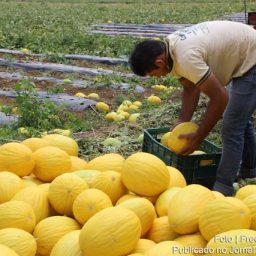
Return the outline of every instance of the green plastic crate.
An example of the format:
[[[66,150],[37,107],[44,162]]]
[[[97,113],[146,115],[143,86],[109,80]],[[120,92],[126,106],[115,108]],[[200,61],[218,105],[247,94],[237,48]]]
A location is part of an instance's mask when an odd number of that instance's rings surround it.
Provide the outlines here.
[[[150,153],[160,158],[167,165],[172,166],[176,168],[181,171],[185,178],[188,184],[200,184],[211,189],[215,181],[217,168],[220,160],[221,154],[221,149],[212,143],[207,140],[203,141],[199,149],[207,153],[206,154],[198,155],[185,156],[179,155],[171,151],[171,150],[160,143],[160,140],[163,134],[169,131],[169,128],[150,128],[144,130],[143,151]],[[209,166],[201,166],[200,163],[201,160],[211,160],[213,163]]]

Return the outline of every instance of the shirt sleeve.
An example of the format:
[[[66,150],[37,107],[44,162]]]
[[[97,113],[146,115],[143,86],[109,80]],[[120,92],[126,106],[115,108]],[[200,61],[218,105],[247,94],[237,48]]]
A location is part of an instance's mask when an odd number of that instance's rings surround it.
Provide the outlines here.
[[[209,76],[211,72],[210,68],[209,67],[204,59],[203,53],[199,50],[189,49],[191,50],[189,50],[182,54],[178,61],[178,72],[180,76],[185,78],[187,79],[196,85],[199,85],[203,83]]]

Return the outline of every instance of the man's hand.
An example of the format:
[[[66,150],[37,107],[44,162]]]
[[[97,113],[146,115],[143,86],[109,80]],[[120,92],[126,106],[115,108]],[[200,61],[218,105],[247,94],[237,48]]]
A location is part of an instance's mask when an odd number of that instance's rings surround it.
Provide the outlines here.
[[[185,134],[180,135],[179,138],[187,140],[187,146],[181,150],[178,154],[183,155],[188,155],[192,153],[196,150],[197,150],[202,141],[198,135],[198,134],[196,131],[195,133]]]

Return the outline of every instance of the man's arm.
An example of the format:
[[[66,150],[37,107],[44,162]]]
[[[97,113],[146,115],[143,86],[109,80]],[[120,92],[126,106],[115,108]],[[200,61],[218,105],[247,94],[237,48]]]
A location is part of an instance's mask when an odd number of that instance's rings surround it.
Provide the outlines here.
[[[185,122],[190,121],[192,117],[198,103],[200,95],[200,88],[194,85],[193,83],[186,79],[179,80],[183,87],[182,100],[182,107],[179,119],[179,122]]]
[[[190,140],[189,145],[179,153],[186,155],[191,153],[198,148],[198,147],[203,140],[209,133],[221,117],[225,109],[228,102],[228,94],[226,90],[212,72],[207,79],[199,86],[201,92],[205,93],[209,97],[209,101],[207,107],[204,117],[200,125],[198,130],[195,134],[191,134],[187,136],[180,136],[189,140]]]

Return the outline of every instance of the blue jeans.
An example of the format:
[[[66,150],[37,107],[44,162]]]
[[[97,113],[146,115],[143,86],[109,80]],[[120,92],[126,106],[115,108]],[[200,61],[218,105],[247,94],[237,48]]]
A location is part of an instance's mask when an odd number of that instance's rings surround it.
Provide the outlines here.
[[[229,89],[229,100],[223,116],[222,137],[222,145],[223,143],[222,155],[219,166],[217,170],[216,181],[212,189],[222,193],[227,196],[232,196],[234,192],[233,184],[238,174],[243,178],[251,178],[256,177],[256,141],[253,128],[252,117],[254,111],[256,107],[256,66],[255,66],[241,77],[233,79]]]

